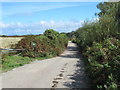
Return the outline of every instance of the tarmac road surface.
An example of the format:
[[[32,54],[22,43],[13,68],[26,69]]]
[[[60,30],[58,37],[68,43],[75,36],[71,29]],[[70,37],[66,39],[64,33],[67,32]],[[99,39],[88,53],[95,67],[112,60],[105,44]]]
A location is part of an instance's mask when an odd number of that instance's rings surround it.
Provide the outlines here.
[[[44,60],[36,61],[33,62],[29,64],[27,64],[21,67],[16,68],[12,70],[2,74],[2,88],[88,88],[90,87],[89,83],[89,79],[87,77],[85,73],[84,64],[79,55],[77,50],[78,50],[77,46],[74,43],[70,42],[69,41],[67,49],[64,52],[64,53],[59,56],[52,58]]]

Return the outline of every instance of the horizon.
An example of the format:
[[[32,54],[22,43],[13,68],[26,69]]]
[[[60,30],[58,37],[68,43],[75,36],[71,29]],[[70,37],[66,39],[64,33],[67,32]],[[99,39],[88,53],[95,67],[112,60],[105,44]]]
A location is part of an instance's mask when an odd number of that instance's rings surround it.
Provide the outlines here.
[[[83,22],[88,19],[91,20],[97,19],[99,17],[95,16],[95,13],[98,13],[99,11],[96,6],[96,5],[101,2],[2,2],[2,20],[0,20],[0,28],[2,28],[2,31],[0,35],[27,35],[32,34],[34,35],[41,34],[47,29],[54,29],[55,31],[68,33],[69,32],[74,31],[82,26]]]

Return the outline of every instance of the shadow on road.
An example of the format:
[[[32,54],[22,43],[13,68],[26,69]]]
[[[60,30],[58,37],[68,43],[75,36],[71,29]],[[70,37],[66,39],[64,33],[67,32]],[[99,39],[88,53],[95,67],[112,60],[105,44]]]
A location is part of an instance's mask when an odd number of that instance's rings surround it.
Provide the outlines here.
[[[69,58],[79,58],[79,56],[75,54],[65,54],[67,55],[62,55],[58,57]]]
[[[86,76],[85,71],[84,65],[83,61],[79,60],[76,65],[77,71],[76,69],[75,73],[72,75],[67,76],[73,81],[71,82],[66,82],[63,84],[69,88],[89,88],[89,90],[91,85],[90,84],[90,79]]]
[[[68,51],[77,51],[78,48],[73,46],[69,46],[67,47]]]
[[[90,84],[90,80],[85,73],[84,62],[82,60],[82,56],[79,55],[82,55],[78,52],[78,48],[73,46],[73,48],[72,46],[68,47],[68,51],[69,51],[71,52],[65,55],[61,55],[60,57],[71,58],[77,58],[80,60],[76,62],[78,63],[75,65],[77,69],[76,70],[74,74],[72,75],[68,75],[69,79],[73,82],[64,82],[64,86],[65,86],[69,88],[89,88],[89,90],[91,85]]]
[[[67,50],[69,53],[66,53],[65,55],[64,54],[60,55],[60,57],[63,57],[63,58],[79,58],[79,55],[78,55],[78,48],[74,46],[69,46],[67,47]],[[70,51],[70,52],[69,51]]]

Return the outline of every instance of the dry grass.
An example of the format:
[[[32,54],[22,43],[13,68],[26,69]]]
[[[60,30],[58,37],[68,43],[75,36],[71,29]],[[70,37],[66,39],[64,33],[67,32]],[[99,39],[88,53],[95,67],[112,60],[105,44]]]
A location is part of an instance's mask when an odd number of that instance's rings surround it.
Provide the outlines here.
[[[19,40],[20,41],[23,37],[0,37],[0,48],[11,48],[11,46],[17,44]]]

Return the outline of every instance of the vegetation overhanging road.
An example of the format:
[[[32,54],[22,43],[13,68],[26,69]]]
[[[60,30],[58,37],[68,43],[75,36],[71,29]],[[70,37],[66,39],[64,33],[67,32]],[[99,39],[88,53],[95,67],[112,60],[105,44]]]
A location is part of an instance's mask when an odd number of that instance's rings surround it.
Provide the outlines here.
[[[5,88],[85,88],[89,87],[89,83],[85,81],[88,81],[88,79],[86,75],[85,76],[84,64],[83,62],[78,55],[77,48],[77,46],[73,43],[69,42],[68,45],[68,47],[66,51],[64,51],[64,53],[57,57],[52,58],[40,61],[35,61],[30,64],[27,64],[21,67],[17,68],[14,69],[8,72],[2,74],[2,87]]]

